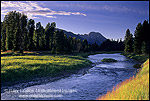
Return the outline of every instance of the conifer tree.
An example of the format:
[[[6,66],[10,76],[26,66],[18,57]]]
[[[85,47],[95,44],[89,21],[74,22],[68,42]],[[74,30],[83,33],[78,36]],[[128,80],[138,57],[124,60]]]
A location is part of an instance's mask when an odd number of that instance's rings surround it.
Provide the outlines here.
[[[5,21],[1,22],[1,49],[2,51],[6,51],[6,26],[4,22]]]
[[[41,26],[41,28],[39,38],[39,44],[40,50],[44,50],[45,48],[45,35],[43,26]]]
[[[41,23],[39,22],[37,23],[36,24],[36,29],[34,35],[35,38],[34,38],[36,50],[40,50],[39,47],[40,49],[39,45],[40,35],[41,37],[40,33],[41,35]]]
[[[133,52],[133,35],[131,34],[129,29],[127,29],[124,42],[125,46],[124,52],[126,53]]]
[[[45,49],[48,50],[50,49],[50,44],[49,46],[50,42],[50,23],[48,23],[45,28]]]
[[[28,38],[27,41],[28,39],[27,50],[32,50],[34,48],[33,37],[35,25],[35,23],[33,19],[30,19],[27,24],[28,31],[27,34]]]
[[[20,24],[20,33],[19,37],[20,41],[19,39],[19,44],[20,48],[19,46],[19,52],[22,53],[23,53],[25,44],[23,43],[25,42],[24,37],[27,33],[27,16],[23,14],[21,15]]]
[[[146,42],[143,42],[142,45],[141,49],[142,53],[142,54],[146,54]]]
[[[88,51],[88,41],[85,39],[84,38],[82,45],[83,49],[83,53],[84,52]]]
[[[56,31],[55,42],[56,49],[56,53],[63,53],[64,49],[64,34],[63,30],[59,30],[61,31]]]
[[[146,50],[145,51],[148,55],[149,51],[149,36],[150,30],[149,26],[150,28],[148,20],[144,20],[143,25],[142,31],[143,29],[142,34],[142,40],[143,42],[141,43],[145,42],[145,46],[144,46]]]
[[[141,53],[142,39],[142,24],[140,22],[137,26],[135,31],[134,34],[135,38],[134,36],[134,53],[138,54],[142,54]]]
[[[55,32],[56,24],[55,22],[54,22],[52,22],[50,26],[50,50],[53,50],[51,49],[55,50],[53,48],[54,40],[53,42],[54,37],[53,39],[55,33],[56,34]]]

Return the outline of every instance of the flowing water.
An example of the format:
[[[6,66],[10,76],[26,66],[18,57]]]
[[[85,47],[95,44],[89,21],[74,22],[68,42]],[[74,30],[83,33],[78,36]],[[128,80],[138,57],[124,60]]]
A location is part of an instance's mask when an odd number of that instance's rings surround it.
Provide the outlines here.
[[[119,83],[131,77],[136,74],[136,69],[132,66],[137,63],[136,61],[129,59],[124,56],[123,56],[118,53],[114,53],[116,54],[101,54],[91,55],[87,58],[94,63],[94,65],[83,73],[77,73],[65,78],[44,84],[31,86],[23,89],[18,90],[8,89],[1,93],[1,100],[5,100],[3,99],[10,100],[94,100],[98,97],[104,94],[108,91],[112,90],[113,86],[115,86]],[[112,58],[117,60],[119,62],[109,63],[105,63],[100,61],[104,58]]]

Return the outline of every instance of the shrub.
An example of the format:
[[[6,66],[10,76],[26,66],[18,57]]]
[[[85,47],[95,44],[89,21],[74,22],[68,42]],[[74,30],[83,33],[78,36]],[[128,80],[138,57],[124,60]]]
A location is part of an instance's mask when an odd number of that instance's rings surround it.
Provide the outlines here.
[[[138,69],[141,68],[141,64],[135,64],[133,67]]]

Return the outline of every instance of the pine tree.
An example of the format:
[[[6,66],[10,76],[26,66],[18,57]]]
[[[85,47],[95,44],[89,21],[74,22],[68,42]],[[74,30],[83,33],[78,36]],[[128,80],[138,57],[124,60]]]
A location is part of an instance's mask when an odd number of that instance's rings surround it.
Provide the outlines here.
[[[134,48],[134,53],[138,54],[142,54],[141,53],[142,39],[142,24],[140,22],[137,26],[135,31],[134,34],[135,38],[134,36],[134,46],[133,44]]]
[[[4,18],[4,19],[6,26],[6,50],[12,50],[13,48],[13,44],[14,34],[12,34],[16,32],[14,32],[15,30],[14,31],[15,27],[15,20],[17,19],[14,19],[14,15],[16,14],[16,11],[11,11],[13,12],[8,12],[7,16],[6,14]]]
[[[54,31],[53,35],[52,39],[53,37],[53,42],[50,41],[51,45],[50,43],[51,50],[51,53],[55,54],[56,52],[56,35],[57,31]]]
[[[27,24],[28,31],[27,34],[28,38],[27,41],[28,39],[27,50],[32,50],[34,48],[33,37],[35,25],[35,23],[33,19],[30,19]]]
[[[56,53],[63,53],[64,51],[64,34],[63,30],[59,30],[61,31],[56,31],[55,42],[56,49]]]
[[[77,51],[78,53],[81,52],[82,48],[82,46],[81,39],[77,39],[76,42]]]
[[[20,29],[18,28],[13,29],[15,30],[13,43],[13,51],[15,51],[19,50],[19,46],[20,40],[19,42],[20,39],[19,38],[20,34],[19,36],[20,32]]]
[[[68,40],[67,36],[64,34],[64,53],[69,53],[69,51]]]
[[[27,16],[23,14],[21,15],[20,24],[20,33],[19,40],[20,38],[19,45],[20,46],[19,51],[21,53],[23,53],[24,49],[24,44],[25,46],[24,41],[25,43],[24,36],[25,35],[27,34]]]
[[[67,40],[68,52],[71,53],[72,53],[73,47],[73,40],[71,36],[69,36]]]
[[[6,26],[4,22],[1,22],[1,49],[2,51],[6,51]]]
[[[92,50],[94,51],[98,51],[98,46],[96,42],[92,44]]]
[[[143,42],[142,45],[141,49],[142,53],[142,54],[146,54],[146,42]]]
[[[55,33],[56,35],[55,31],[56,23],[54,22],[52,22],[50,26],[50,50],[53,50],[51,49],[55,50],[53,48],[54,40],[53,42],[54,37],[53,39],[54,35]]]
[[[143,23],[142,36],[142,42],[145,42],[145,47],[146,49],[145,51],[148,55],[149,51],[149,36],[150,30],[149,26],[150,28],[148,20],[146,22],[146,19]],[[143,46],[143,45],[142,44],[142,46]]]
[[[73,44],[72,49],[73,47],[73,52],[76,52],[77,50],[77,44],[76,37],[73,37],[72,40]]]
[[[133,52],[133,35],[131,34],[129,29],[127,29],[124,42],[125,46],[124,52],[126,53]]]
[[[39,40],[39,44],[40,50],[44,50],[45,48],[45,36],[44,29],[41,25],[40,35]]]
[[[46,26],[45,31],[45,49],[48,50],[50,49],[50,44],[49,46],[50,42],[50,24],[49,22]]]
[[[88,42],[85,38],[82,43],[83,51],[84,52],[88,51]]]
[[[37,23],[36,24],[36,29],[34,35],[35,39],[34,37],[35,41],[34,39],[35,43],[36,50],[40,50],[39,43],[41,31],[41,23],[39,22]]]

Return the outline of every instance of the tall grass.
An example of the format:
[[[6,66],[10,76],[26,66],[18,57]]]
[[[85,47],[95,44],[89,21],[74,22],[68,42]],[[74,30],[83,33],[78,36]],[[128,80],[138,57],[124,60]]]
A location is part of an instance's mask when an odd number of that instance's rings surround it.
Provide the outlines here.
[[[127,53],[122,53],[122,55],[124,55],[129,58],[136,60],[141,63],[145,62],[149,57],[149,54],[141,54]]]
[[[66,73],[69,73],[74,72],[74,71],[89,65],[92,63],[86,59],[79,56],[67,56],[63,55],[61,56],[7,56],[1,57],[1,83],[9,82],[12,83],[19,80],[29,80],[36,77],[40,77],[49,76],[54,77],[62,75]]]
[[[109,91],[104,95],[98,98],[98,100],[149,100],[149,59],[141,66],[143,67],[136,76],[137,77],[131,77],[131,78],[126,80],[119,84],[115,87],[114,87],[112,91]]]

